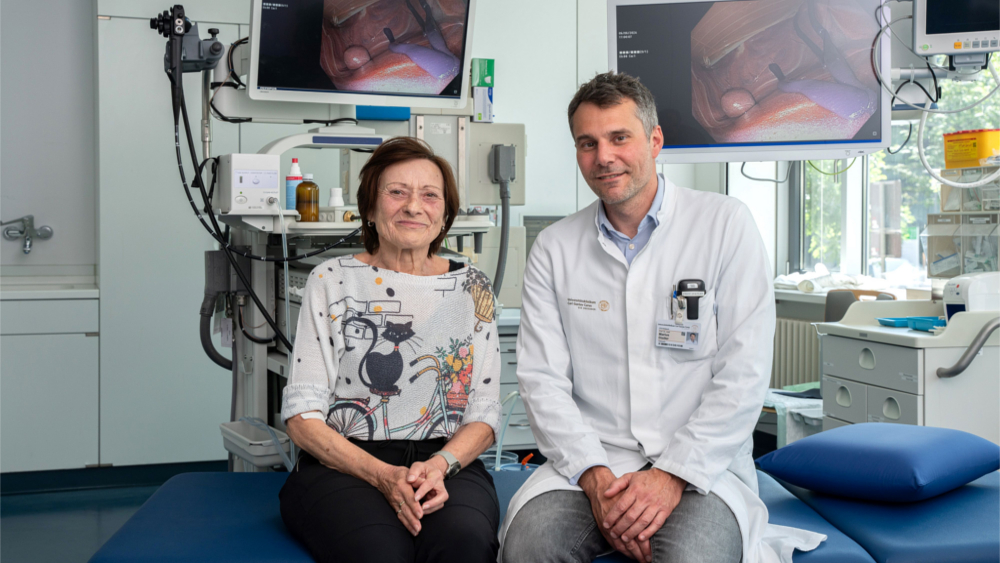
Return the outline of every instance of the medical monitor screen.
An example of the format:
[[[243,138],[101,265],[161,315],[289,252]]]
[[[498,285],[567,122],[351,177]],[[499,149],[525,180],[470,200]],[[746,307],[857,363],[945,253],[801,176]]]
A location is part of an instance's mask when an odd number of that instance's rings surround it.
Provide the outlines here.
[[[926,4],[926,33],[930,35],[990,31],[1000,30],[1000,1],[996,0],[923,0]]]
[[[459,98],[465,55],[469,9],[467,0],[284,0],[273,2],[264,0],[260,11],[259,48],[256,81],[257,88],[300,91]]]
[[[664,135],[664,148],[721,147],[869,143],[882,141],[882,114],[880,88],[871,66],[872,43],[879,28],[874,16],[879,0],[754,0],[746,1],[641,4],[616,6],[617,70],[638,77],[654,94]]]

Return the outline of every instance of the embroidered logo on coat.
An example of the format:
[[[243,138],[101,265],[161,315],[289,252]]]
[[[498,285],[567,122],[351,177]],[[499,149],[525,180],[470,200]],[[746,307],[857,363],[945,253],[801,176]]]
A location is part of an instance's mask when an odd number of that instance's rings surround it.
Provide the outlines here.
[[[585,311],[597,311],[597,302],[592,300],[568,298],[567,301],[567,305],[570,307],[574,307],[580,310]]]

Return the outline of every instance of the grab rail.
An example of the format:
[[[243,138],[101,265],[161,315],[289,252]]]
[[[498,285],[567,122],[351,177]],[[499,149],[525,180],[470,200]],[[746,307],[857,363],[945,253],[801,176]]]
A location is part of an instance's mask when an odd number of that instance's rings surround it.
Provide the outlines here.
[[[1000,327],[1000,316],[985,324],[955,365],[949,368],[938,368],[937,372],[938,378],[949,378],[954,377],[962,373],[968,368],[975,356],[979,353],[986,341],[992,333]]]

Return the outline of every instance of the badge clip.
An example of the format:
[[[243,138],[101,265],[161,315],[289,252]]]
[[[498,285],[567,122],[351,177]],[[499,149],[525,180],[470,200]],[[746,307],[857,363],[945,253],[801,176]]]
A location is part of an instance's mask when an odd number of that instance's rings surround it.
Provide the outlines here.
[[[691,320],[699,320],[699,300],[706,295],[705,286],[703,280],[693,279],[685,279],[678,283],[680,297],[678,298],[682,309],[686,309],[686,317]]]

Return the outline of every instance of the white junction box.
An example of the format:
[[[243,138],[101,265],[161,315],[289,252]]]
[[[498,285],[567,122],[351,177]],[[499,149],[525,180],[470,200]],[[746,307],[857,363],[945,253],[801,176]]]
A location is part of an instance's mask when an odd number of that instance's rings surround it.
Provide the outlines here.
[[[513,145],[515,149],[515,165],[516,177],[508,186],[510,193],[510,205],[525,205],[525,182],[527,141],[524,124],[472,123],[469,128],[469,164],[467,200],[469,205],[497,205],[501,204],[499,185],[492,182],[489,172],[489,158],[493,145]]]
[[[220,213],[240,215],[277,215],[278,204],[268,204],[267,200],[272,197],[280,202],[280,155],[244,154],[227,154],[219,157],[218,182],[216,189],[216,200],[213,204]]]

